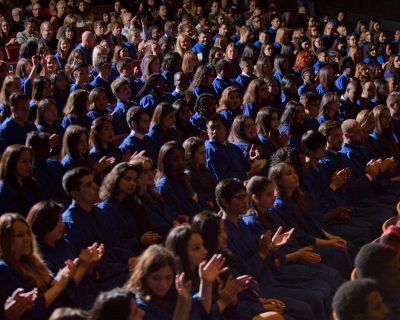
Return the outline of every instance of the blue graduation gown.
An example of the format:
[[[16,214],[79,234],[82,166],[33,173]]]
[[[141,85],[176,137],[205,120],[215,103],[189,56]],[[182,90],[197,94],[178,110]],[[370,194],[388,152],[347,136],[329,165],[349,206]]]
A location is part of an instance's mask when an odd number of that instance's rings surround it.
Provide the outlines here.
[[[89,111],[88,110],[87,116],[93,121],[98,118],[101,117],[106,117],[110,114],[110,110],[107,109],[103,110],[94,109]],[[114,115],[115,117],[115,114]]]
[[[326,238],[312,213],[295,213],[289,204],[281,198],[277,197],[274,203],[274,207],[271,209],[271,213],[278,216],[285,232],[293,228],[296,228],[292,236],[301,246],[315,246],[316,238],[326,239]],[[321,255],[323,263],[338,270],[346,279],[348,277],[352,269],[352,263],[346,250],[333,247],[316,247],[315,251]]]
[[[338,116],[339,121],[343,122],[344,120],[351,119],[355,119],[359,111],[361,111],[360,107],[355,102],[351,102],[351,101],[347,99],[343,99],[341,96],[340,100],[339,117]]]
[[[12,268],[7,262],[0,258],[0,288],[1,286],[0,295],[0,304],[4,307],[5,302],[10,295],[18,288],[23,288],[27,292],[33,289],[32,285],[23,277]],[[23,319],[30,320],[43,319],[47,319],[49,315],[46,311],[46,303],[44,295],[40,292],[36,300],[33,308],[28,311],[23,315]]]
[[[130,150],[130,154],[134,154],[135,152],[139,152],[143,150],[145,150],[145,155],[149,157],[154,161],[158,158],[158,151],[154,146],[152,139],[145,135],[143,139],[141,139],[133,135],[132,131],[124,140],[120,145],[119,148],[122,154],[126,152],[128,150]]]
[[[160,97],[155,96],[153,93],[150,93],[141,98],[141,99],[139,103],[142,108],[146,109],[149,112],[150,118],[153,114],[155,109],[160,102],[162,102]]]
[[[347,75],[343,74],[337,78],[335,82],[335,86],[340,93],[343,94],[347,87],[347,86],[350,81],[350,80]]]
[[[117,102],[116,101],[116,97],[113,94],[111,88],[111,81],[107,82],[104,80],[98,75],[92,80],[93,81],[89,84],[93,87],[102,87],[105,89],[108,101],[108,102],[113,103]]]
[[[47,159],[46,161],[42,163],[34,162],[33,167],[33,174],[34,178],[38,181],[38,185],[40,189],[42,195],[47,199],[51,199],[62,204],[66,205],[70,200],[66,194],[62,186],[62,180],[64,173],[63,168],[59,162],[51,159]]]
[[[143,249],[140,243],[139,238],[144,231],[139,229],[137,218],[134,212],[128,209],[125,204],[112,197],[99,203],[98,206],[104,213],[112,223],[113,229],[115,233],[114,239],[115,243],[118,243],[118,246],[124,249],[123,257],[127,260],[128,258],[139,255]]]
[[[128,279],[128,268],[127,263],[118,257],[118,249],[115,245],[110,230],[112,223],[104,212],[99,207],[93,207],[91,212],[85,211],[73,202],[63,214],[63,221],[66,226],[66,239],[79,251],[91,245],[95,242],[104,244],[105,248],[105,252],[103,258],[96,264],[95,269],[100,273],[100,285],[103,290],[109,290],[122,285]]]
[[[36,127],[33,123],[29,122],[25,122],[23,126],[19,125],[11,116],[1,123],[0,130],[0,139],[3,149],[6,149],[9,145],[16,144],[20,144],[25,145],[26,137],[29,132],[33,131],[37,131]],[[2,151],[0,148],[0,152]]]
[[[169,129],[166,133],[160,129],[153,126],[149,131],[147,135],[152,141],[153,147],[154,145],[155,150],[160,150],[163,144],[170,141],[176,141],[178,140],[178,136],[176,130],[173,128]]]
[[[221,144],[208,140],[205,142],[206,156],[206,165],[207,167],[215,177],[218,182],[226,178],[237,178],[243,180],[243,181],[247,179],[247,173],[250,169],[250,165],[243,155],[242,151],[236,146],[228,142]]]
[[[191,124],[198,130],[198,132],[202,133],[207,131],[206,123],[206,119],[199,113],[197,112],[193,114],[190,119]]]
[[[156,189],[161,195],[166,204],[172,209],[179,215],[184,215],[192,217],[203,210],[202,206],[199,203],[192,199],[182,181],[175,179],[170,179],[164,176],[162,176],[156,184]]]
[[[61,123],[61,126],[65,129],[71,125],[78,125],[84,127],[87,131],[88,135],[89,134],[91,126],[92,119],[86,116],[85,117],[84,119],[79,119],[69,114],[64,117]]]
[[[237,86],[237,84],[235,81],[228,79],[224,79],[217,77],[213,80],[212,85],[212,86],[219,100],[220,96],[221,98],[222,93],[227,87],[232,86]]]
[[[252,235],[250,230],[246,224],[239,218],[237,225],[227,220],[223,220],[228,234],[228,249],[241,260],[241,272],[252,276],[259,284],[262,289],[268,296],[272,295],[279,299],[283,295],[290,298],[303,301],[309,304],[315,315],[316,319],[327,319],[327,316],[324,304],[324,293],[323,282],[319,283],[321,291],[317,290],[314,293],[311,289],[303,288],[299,283],[295,284],[292,280],[285,283],[277,281],[273,276],[270,264],[270,259],[268,258],[263,261],[259,254],[258,240]]]
[[[43,195],[40,193],[40,189],[38,184],[34,179],[24,182],[23,186],[15,186],[10,183],[3,180],[0,181],[0,215],[7,213],[18,213],[26,217],[28,213],[32,206],[43,199]]]
[[[243,103],[243,115],[251,117],[254,121],[256,118],[256,116],[258,112],[260,109],[257,105],[257,107],[253,105],[250,101],[247,101]]]
[[[113,114],[113,118],[112,120],[114,131],[116,135],[125,134],[129,134],[130,130],[126,119],[126,115],[128,111],[132,106],[132,105],[120,100],[119,99],[114,110]]]
[[[219,112],[220,115],[226,120],[225,123],[228,132],[231,127],[236,116],[242,113],[239,107],[238,109],[233,111],[228,109],[225,109]]]
[[[255,75],[246,75],[242,73],[235,79],[235,81],[240,87],[243,93],[245,92],[248,86],[251,81],[257,78]]]

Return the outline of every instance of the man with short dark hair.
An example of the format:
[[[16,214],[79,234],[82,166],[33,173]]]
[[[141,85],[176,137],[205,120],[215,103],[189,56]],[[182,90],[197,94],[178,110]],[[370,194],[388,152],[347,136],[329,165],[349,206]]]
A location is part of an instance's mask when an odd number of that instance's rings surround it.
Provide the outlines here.
[[[128,249],[124,249],[114,241],[112,229],[112,223],[101,209],[95,206],[99,199],[99,188],[94,179],[94,176],[88,168],[78,167],[66,172],[63,178],[63,187],[68,196],[72,198],[72,203],[62,215],[64,223],[66,227],[66,239],[75,247],[78,252],[92,245],[93,243],[104,244],[105,247],[104,256],[95,267],[94,272],[98,274],[98,280],[102,290],[108,290],[117,286],[121,286],[128,278],[128,268],[129,258],[133,256]]]
[[[29,112],[28,98],[25,94],[21,93],[12,93],[9,100],[11,112],[11,116],[4,121],[0,127],[0,139],[2,146],[0,150],[4,150],[8,146],[14,144],[25,144],[26,136],[29,132],[34,131],[38,131],[36,127],[32,122],[28,122]]]

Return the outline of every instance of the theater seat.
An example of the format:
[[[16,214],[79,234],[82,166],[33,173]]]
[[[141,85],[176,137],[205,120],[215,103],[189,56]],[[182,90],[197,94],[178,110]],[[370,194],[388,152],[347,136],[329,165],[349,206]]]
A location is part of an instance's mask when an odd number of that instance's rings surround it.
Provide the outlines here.
[[[7,62],[10,64],[15,64],[18,62],[19,58],[19,54],[20,46],[18,45],[14,46],[10,46],[5,48],[7,57]]]

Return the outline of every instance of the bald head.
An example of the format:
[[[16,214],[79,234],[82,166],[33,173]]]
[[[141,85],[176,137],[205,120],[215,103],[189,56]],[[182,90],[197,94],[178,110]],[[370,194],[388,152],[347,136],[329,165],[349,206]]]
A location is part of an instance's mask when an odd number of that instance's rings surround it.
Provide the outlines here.
[[[89,48],[93,48],[95,44],[95,38],[94,34],[90,31],[85,31],[82,35],[82,42],[81,40],[82,45]]]

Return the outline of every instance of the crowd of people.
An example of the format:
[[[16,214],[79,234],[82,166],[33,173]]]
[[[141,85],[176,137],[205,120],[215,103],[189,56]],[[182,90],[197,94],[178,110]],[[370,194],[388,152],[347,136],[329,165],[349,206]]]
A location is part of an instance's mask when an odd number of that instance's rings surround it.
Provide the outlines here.
[[[179,1],[115,1],[108,6],[85,0],[33,0],[0,3],[0,313],[4,319],[169,320],[242,319],[295,320],[398,320],[400,316],[400,227],[395,218],[400,197],[400,30],[383,31],[379,20],[348,22],[345,10],[328,16],[315,16],[314,0],[298,6],[298,12],[282,10],[274,1],[247,0]],[[18,48],[18,61],[7,60],[7,54]]]

